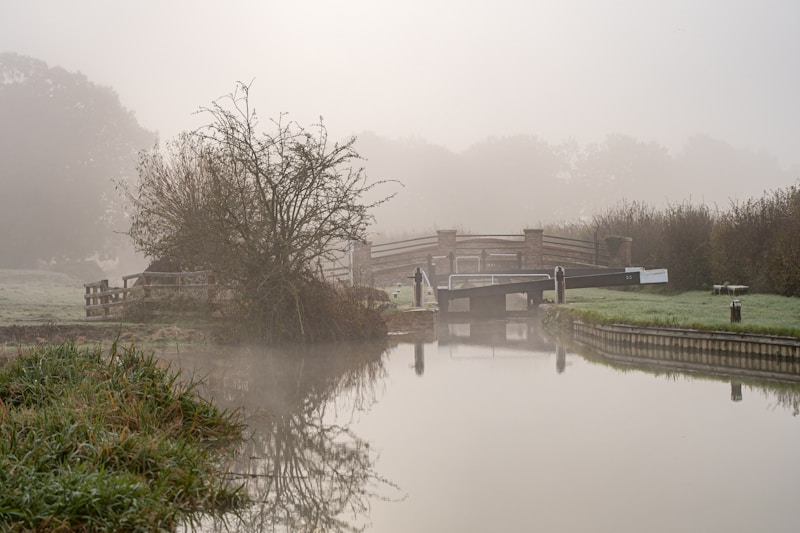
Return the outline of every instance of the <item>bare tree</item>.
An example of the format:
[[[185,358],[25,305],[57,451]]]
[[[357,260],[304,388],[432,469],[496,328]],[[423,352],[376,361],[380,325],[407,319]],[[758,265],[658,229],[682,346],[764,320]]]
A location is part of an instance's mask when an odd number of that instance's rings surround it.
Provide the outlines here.
[[[389,198],[366,204],[362,197],[381,182],[368,183],[354,146],[355,138],[331,145],[323,123],[307,129],[283,116],[272,121],[273,133],[259,133],[259,120],[249,101],[249,86],[239,83],[235,92],[200,110],[211,117],[211,123],[198,131],[184,134],[168,145],[166,155],[157,147],[140,156],[138,188],[127,193],[133,206],[130,234],[137,248],[152,258],[168,258],[190,268],[210,268],[225,276],[237,293],[246,323],[263,325],[260,334],[270,339],[304,339],[350,336],[339,320],[329,323],[324,334],[310,322],[321,306],[327,310],[338,309],[335,290],[323,284],[313,272],[318,264],[350,241],[362,241],[372,218],[369,210]]]

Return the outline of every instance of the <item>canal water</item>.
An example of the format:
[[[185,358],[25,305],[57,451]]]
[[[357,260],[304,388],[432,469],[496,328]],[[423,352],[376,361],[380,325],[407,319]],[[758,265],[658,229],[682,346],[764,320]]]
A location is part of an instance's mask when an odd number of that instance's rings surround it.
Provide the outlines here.
[[[437,333],[418,339],[392,338],[388,342],[274,349],[252,347],[166,355],[187,371],[206,376],[206,390],[220,406],[242,409],[252,432],[230,471],[235,480],[246,484],[257,504],[237,518],[205,522],[206,531],[345,531],[355,527],[378,532],[507,532],[548,531],[571,532],[794,532],[800,530],[797,488],[800,483],[800,429],[798,376],[786,376],[786,381],[762,381],[716,367],[688,373],[647,364],[622,364],[586,348],[569,347],[568,342],[546,336],[536,322],[496,321],[440,324]]]

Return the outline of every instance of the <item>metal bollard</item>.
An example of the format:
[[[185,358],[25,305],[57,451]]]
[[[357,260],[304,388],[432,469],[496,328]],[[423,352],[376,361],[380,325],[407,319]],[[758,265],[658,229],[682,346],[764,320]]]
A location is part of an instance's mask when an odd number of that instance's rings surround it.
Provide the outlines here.
[[[557,266],[554,271],[555,283],[555,304],[565,304],[565,270],[562,266]]]
[[[413,303],[414,307],[423,307],[422,284],[423,278],[421,270],[418,266],[415,270],[414,275],[410,278],[414,280],[413,287]]]
[[[730,305],[730,323],[736,323],[741,322],[742,318],[741,317],[741,309],[742,305],[740,300],[733,300]]]

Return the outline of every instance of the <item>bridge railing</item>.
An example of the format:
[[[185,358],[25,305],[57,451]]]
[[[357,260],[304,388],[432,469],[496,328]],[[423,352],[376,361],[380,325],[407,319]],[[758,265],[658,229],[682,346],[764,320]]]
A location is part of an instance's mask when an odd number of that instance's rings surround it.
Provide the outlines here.
[[[399,254],[404,254],[416,252],[438,246],[438,237],[435,235],[427,236],[377,244],[373,245],[371,250],[373,261]]]
[[[367,243],[353,243],[338,263],[329,265],[323,271],[323,277],[352,283],[358,285],[390,286],[398,282],[408,283],[408,278],[416,268],[422,268],[432,279],[456,273],[517,272],[551,270],[556,266],[573,267],[613,267],[630,266],[630,239],[617,237],[612,238],[613,250],[606,239],[590,241],[546,235],[539,229],[525,229],[522,234],[459,234],[454,230],[440,230],[434,235],[377,244]]]
[[[438,248],[438,236],[424,236],[420,237],[378,244],[371,246],[369,258],[368,276],[361,277],[377,285],[392,285],[398,281],[404,281],[417,268],[423,268],[427,273],[430,269],[431,258],[437,254]]]
[[[598,240],[590,241],[561,237],[543,235],[543,263],[547,265],[578,266],[587,266],[606,267],[610,266],[610,255],[607,242]]]

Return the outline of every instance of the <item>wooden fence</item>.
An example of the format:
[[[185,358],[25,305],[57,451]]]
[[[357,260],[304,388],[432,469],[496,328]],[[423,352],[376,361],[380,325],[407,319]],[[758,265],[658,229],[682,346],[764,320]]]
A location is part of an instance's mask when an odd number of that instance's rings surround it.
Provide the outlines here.
[[[212,271],[197,271],[193,272],[145,272],[123,276],[123,287],[110,287],[108,280],[101,280],[96,282],[85,284],[85,321],[97,321],[118,319],[124,315],[125,307],[134,303],[149,302],[162,302],[178,298],[199,302],[214,303],[225,296],[217,282],[216,277]]]

